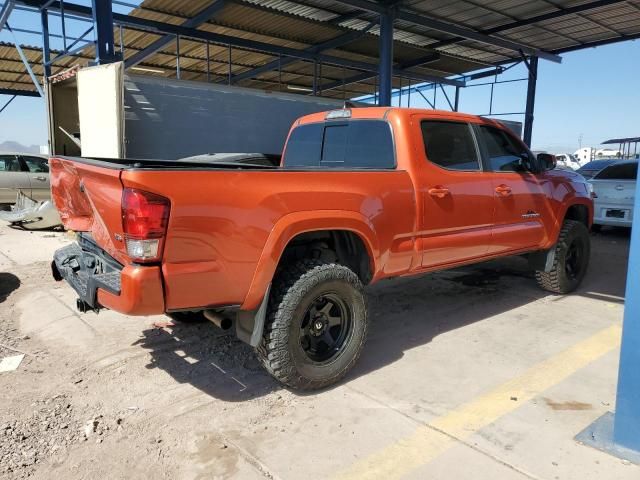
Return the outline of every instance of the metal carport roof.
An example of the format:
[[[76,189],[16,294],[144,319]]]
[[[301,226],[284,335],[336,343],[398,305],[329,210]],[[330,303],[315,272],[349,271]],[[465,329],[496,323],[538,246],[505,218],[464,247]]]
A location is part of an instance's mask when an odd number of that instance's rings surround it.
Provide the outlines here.
[[[315,69],[318,94],[339,98],[372,93],[375,89],[379,41],[378,8],[383,8],[380,3],[364,0],[194,0],[187,2],[176,0],[146,0],[127,15],[114,15],[116,46],[122,37],[124,58],[130,62],[137,58],[137,73],[171,77],[176,75],[176,37],[154,32],[158,24],[174,27],[187,25],[192,34],[180,35],[180,78],[207,81],[207,69],[209,81],[231,82],[242,86],[270,90],[286,89],[306,93],[313,88]],[[543,58],[570,51],[640,37],[640,1],[475,0],[408,0],[397,4],[394,37],[394,86],[449,79],[463,73],[521,60],[523,54],[537,53]],[[9,44],[0,44],[0,89],[36,91],[14,47]],[[53,73],[77,64],[86,64],[95,57],[93,44],[55,63]],[[38,47],[25,46],[24,50],[37,75],[43,75],[42,54]],[[89,16],[90,8],[64,1],[66,15]],[[16,1],[16,8],[36,9],[45,2],[36,0]],[[47,6],[52,13],[59,9],[59,1]]]

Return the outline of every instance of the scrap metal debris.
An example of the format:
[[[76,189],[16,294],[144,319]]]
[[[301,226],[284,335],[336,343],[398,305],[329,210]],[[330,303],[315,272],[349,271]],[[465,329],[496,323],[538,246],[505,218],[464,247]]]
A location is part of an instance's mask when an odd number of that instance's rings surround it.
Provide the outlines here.
[[[13,225],[19,226],[25,229],[30,230],[45,229],[60,226],[62,222],[56,209],[52,202],[49,200],[42,202],[35,201],[21,191],[19,191],[16,200],[16,204],[12,206],[10,211],[0,211],[0,219],[4,220]]]
[[[25,356],[26,355],[22,354],[17,355],[8,357],[4,357],[0,362],[0,373],[15,371],[19,366]]]

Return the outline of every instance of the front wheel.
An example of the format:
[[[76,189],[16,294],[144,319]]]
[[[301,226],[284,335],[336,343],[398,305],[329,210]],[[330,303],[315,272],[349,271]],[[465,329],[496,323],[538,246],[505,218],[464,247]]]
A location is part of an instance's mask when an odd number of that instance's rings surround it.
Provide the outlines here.
[[[338,382],[355,364],[364,346],[367,330],[367,315],[362,283],[354,272],[342,265],[314,260],[305,260],[282,270],[274,282],[263,339],[257,350],[258,357],[268,372],[280,382],[295,389],[310,390],[322,388]]]
[[[548,291],[559,294],[566,294],[576,289],[584,278],[588,268],[590,256],[590,238],[588,229],[583,223],[572,220],[565,220],[560,233],[555,249],[555,256],[552,269],[548,272],[536,271],[536,279],[540,287]]]

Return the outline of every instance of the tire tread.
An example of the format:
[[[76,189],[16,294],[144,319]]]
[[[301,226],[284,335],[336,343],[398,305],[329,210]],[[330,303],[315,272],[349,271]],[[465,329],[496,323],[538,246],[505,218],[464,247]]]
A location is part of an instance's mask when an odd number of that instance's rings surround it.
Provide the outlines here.
[[[363,287],[355,273],[345,266],[335,263],[327,263],[317,259],[304,259],[284,267],[276,273],[276,277],[269,301],[269,307],[262,341],[256,349],[257,355],[261,363],[268,373],[285,385],[300,390],[314,390],[333,384],[343,377],[356,362],[361,352],[366,336],[366,320],[364,324],[364,331],[355,355],[345,366],[330,377],[322,380],[312,380],[304,377],[298,373],[292,360],[287,347],[289,334],[290,321],[297,306],[297,301],[314,285],[312,277],[331,275],[333,279],[345,280],[361,292]]]

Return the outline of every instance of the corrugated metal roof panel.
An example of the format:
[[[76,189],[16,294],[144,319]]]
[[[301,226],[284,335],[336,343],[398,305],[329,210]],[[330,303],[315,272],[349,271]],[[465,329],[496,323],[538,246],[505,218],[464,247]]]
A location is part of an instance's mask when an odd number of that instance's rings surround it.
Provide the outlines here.
[[[470,0],[415,0],[403,3],[402,7],[442,21],[481,31],[502,26],[498,36],[537,48],[549,50],[562,49],[618,36],[640,34],[640,1],[617,2],[576,14],[570,14],[525,26],[515,26],[517,21],[583,4],[590,0]],[[336,0],[227,0],[226,4],[211,20],[198,28],[202,30],[295,49],[307,49],[354,30],[362,30],[378,17],[370,12],[358,12]],[[442,58],[425,65],[412,68],[411,72],[440,76],[450,76],[519,57],[517,52],[475,41],[457,39],[451,35],[397,19],[394,33],[396,62],[402,63],[426,56],[434,45]],[[130,15],[173,24],[180,24],[202,11],[213,0],[146,0]],[[312,84],[312,61],[287,61],[281,72],[275,71],[262,73],[257,78],[244,80],[241,85],[272,89],[281,88],[283,82],[298,82],[302,85]],[[361,62],[376,63],[378,52],[378,28],[376,24],[361,38],[322,53]],[[206,80],[207,63],[205,43],[184,38],[180,42],[182,78]],[[0,43],[0,79],[3,84],[9,83],[28,89],[34,89],[13,45]],[[154,70],[145,73],[172,77],[176,74],[176,45],[173,41],[141,62],[139,67]],[[249,49],[231,48],[232,75],[248,71],[278,59],[276,55]],[[152,44],[163,35],[124,28],[123,33],[125,59]],[[228,76],[229,49],[226,45],[210,44],[210,74],[220,82]],[[359,70],[323,65],[323,81],[334,83],[342,78],[360,74]],[[80,58],[65,58],[55,64],[54,73],[76,64],[86,64],[93,55],[93,47],[87,47]],[[37,75],[42,75],[42,55],[38,47],[26,46],[25,51]],[[371,89],[371,79],[344,88],[354,92]],[[116,44],[119,44],[119,32],[116,28]]]

